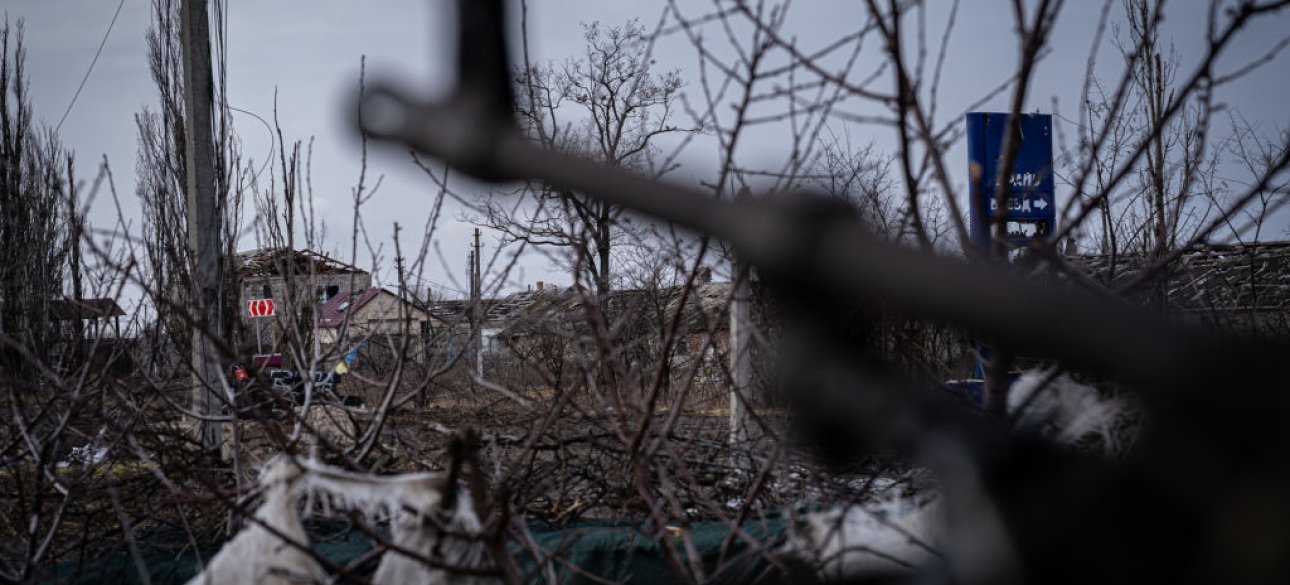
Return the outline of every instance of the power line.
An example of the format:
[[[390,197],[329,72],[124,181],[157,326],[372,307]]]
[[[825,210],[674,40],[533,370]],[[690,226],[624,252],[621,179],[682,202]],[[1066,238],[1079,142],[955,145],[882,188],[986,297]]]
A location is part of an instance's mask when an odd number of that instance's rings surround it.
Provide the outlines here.
[[[265,127],[269,134],[269,142],[270,148],[264,162],[259,170],[255,172],[254,177],[257,180],[271,162],[277,146],[274,142],[274,131],[272,126],[261,116],[251,111],[229,105],[225,100],[221,103],[230,110],[246,114],[255,118]]]
[[[79,86],[56,127],[55,133],[58,132],[75,104],[100,56],[103,49],[112,31],[122,9],[125,0],[120,0],[113,17],[99,45],[94,57],[81,81]]]
[[[410,275],[406,275],[406,277],[416,281],[420,284],[424,284],[441,289],[465,295],[469,295],[469,291],[464,291],[453,286],[427,278]]]

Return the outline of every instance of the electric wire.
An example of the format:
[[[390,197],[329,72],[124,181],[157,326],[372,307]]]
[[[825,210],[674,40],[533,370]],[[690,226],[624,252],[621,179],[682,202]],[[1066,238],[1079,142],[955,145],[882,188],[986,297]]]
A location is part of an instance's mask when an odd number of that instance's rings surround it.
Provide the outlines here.
[[[110,35],[118,18],[124,4],[125,0],[120,0],[113,17],[104,35],[88,68],[70,102],[55,129],[55,134],[59,131],[73,108],[97,62]]]

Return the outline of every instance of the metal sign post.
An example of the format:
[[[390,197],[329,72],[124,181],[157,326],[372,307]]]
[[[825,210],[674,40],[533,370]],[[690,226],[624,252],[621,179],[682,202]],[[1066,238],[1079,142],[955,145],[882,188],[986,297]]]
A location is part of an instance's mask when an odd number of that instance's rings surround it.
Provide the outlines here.
[[[276,307],[273,299],[253,299],[246,302],[247,317],[255,319],[256,327],[257,354],[263,355],[261,336],[261,318],[270,317],[276,315]]]
[[[1050,114],[1022,114],[1020,124],[1019,147],[1014,168],[1001,178],[1009,182],[1010,194],[1004,209],[1000,210],[996,198],[999,182],[1004,134],[1008,125],[1008,113],[970,113],[966,115],[970,186],[970,226],[973,243],[984,250],[990,242],[990,226],[998,218],[1008,222],[1008,244],[1018,247],[1053,234],[1056,222],[1052,148],[1052,124]]]
[[[1056,226],[1056,211],[1053,169],[1051,116],[1042,114],[1022,114],[1014,141],[1018,146],[1015,164],[1011,170],[1001,170],[1005,137],[1009,124],[1009,113],[968,113],[966,119],[969,165],[970,227],[973,244],[988,255],[990,249],[992,225],[999,221],[1006,221],[1006,243],[1010,246],[1019,247],[1052,234]],[[1003,403],[1011,380],[998,379],[984,384],[988,390],[978,394],[985,406],[998,414],[1007,410]],[[984,381],[987,377],[991,351],[984,343],[976,343],[976,376]],[[999,190],[1006,180],[1008,188],[1008,198],[1000,210]],[[1007,364],[995,364],[997,371],[991,375],[1007,376]]]

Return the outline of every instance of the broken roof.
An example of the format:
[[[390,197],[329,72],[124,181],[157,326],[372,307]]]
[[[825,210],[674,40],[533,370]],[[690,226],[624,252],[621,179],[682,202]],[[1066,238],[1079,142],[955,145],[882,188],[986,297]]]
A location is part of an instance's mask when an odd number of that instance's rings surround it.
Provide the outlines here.
[[[51,301],[51,312],[55,319],[61,321],[78,320],[124,316],[125,313],[115,300],[110,298],[92,298],[90,299],[56,299]]]
[[[523,335],[525,330],[575,327],[585,326],[587,318],[584,303],[588,294],[568,289],[560,290],[548,289],[518,293],[493,302],[488,308],[488,320],[504,322],[509,336]],[[683,331],[694,333],[726,329],[728,325],[728,310],[731,293],[731,283],[694,284],[684,298],[681,324]],[[677,286],[656,290],[617,290],[609,292],[603,307],[611,320],[627,317],[635,317],[651,303],[661,302],[666,315],[674,315],[681,304],[685,288]]]
[[[1280,241],[1243,244],[1226,244],[1202,246],[1187,250],[1159,276],[1165,279],[1168,302],[1173,308],[1186,312],[1243,310],[1265,312],[1290,312],[1290,242]],[[1113,289],[1119,289],[1136,280],[1148,262],[1140,255],[1092,255],[1076,257],[1072,260],[1100,282]]]
[[[240,277],[281,276],[288,273],[296,275],[319,274],[367,274],[367,272],[353,265],[334,259],[327,255],[309,250],[294,250],[283,247],[272,247],[237,253],[236,271]]]

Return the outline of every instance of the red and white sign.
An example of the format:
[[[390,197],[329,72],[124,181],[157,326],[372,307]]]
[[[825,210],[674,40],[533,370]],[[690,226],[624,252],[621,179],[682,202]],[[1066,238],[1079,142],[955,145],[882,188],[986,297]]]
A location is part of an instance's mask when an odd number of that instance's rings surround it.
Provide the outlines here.
[[[247,316],[252,318],[259,317],[269,317],[275,315],[275,305],[273,299],[256,299],[246,301],[247,312]]]

